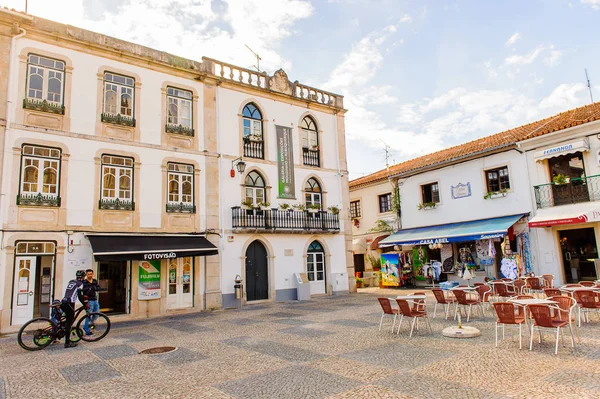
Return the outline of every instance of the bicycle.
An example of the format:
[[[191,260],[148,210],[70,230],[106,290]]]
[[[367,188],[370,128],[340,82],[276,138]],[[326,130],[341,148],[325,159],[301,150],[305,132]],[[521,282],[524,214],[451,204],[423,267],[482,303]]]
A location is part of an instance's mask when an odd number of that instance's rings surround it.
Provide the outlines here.
[[[43,317],[34,318],[23,325],[18,333],[18,343],[24,349],[30,351],[40,350],[48,346],[53,342],[59,341],[65,336],[66,318],[64,315],[57,324],[49,318]],[[106,336],[110,330],[111,324],[110,319],[104,314],[100,312],[89,313],[89,310],[82,306],[75,310],[73,325],[76,325],[70,329],[70,342],[77,342],[81,340],[88,342],[94,342],[98,341]],[[91,335],[86,335],[83,329],[83,324],[88,317],[90,330],[94,333]],[[85,316],[77,320],[84,309],[85,311]]]

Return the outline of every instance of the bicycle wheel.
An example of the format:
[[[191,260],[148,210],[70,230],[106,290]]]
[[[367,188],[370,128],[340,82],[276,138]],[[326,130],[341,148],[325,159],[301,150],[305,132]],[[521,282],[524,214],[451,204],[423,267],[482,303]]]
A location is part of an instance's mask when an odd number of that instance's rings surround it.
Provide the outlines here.
[[[81,336],[84,334],[80,331],[79,331],[77,327],[72,327],[71,329],[71,333],[69,338],[70,342],[75,342],[75,343],[81,340]]]
[[[40,350],[52,343],[55,337],[53,331],[56,331],[57,326],[53,321],[48,318],[40,317],[41,318],[36,318],[29,321],[22,326],[18,333],[18,343],[23,349],[31,351]]]
[[[93,342],[98,341],[106,336],[110,330],[111,325],[110,320],[105,314],[101,313],[91,313],[80,319],[77,325],[77,333],[80,334],[81,339],[88,342]],[[86,335],[83,328],[85,321],[89,317],[91,321],[90,328],[92,335]]]

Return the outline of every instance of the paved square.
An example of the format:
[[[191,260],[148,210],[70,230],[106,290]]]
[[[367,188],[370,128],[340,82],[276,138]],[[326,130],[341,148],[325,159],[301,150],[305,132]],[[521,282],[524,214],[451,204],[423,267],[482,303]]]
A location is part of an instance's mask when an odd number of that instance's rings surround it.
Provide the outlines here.
[[[117,371],[104,362],[99,361],[88,363],[69,366],[60,369],[60,372],[71,385],[82,385],[85,383],[95,382],[117,377],[120,375]]]
[[[577,346],[572,350],[568,336],[555,357],[553,335],[545,334],[543,343],[535,345],[533,351],[518,349],[518,341],[513,330],[507,330],[506,338],[497,349],[494,340],[494,314],[488,309],[486,320],[475,320],[467,324],[480,328],[482,336],[472,339],[453,339],[442,337],[441,330],[456,323],[440,315],[432,321],[433,335],[423,328],[409,340],[406,322],[398,335],[390,333],[391,320],[386,319],[382,331],[378,331],[381,310],[376,298],[382,296],[390,297],[411,291],[384,290],[373,294],[363,292],[334,298],[322,297],[300,303],[264,303],[228,310],[122,322],[116,320],[108,336],[97,343],[80,342],[77,348],[64,349],[61,343],[36,352],[27,352],[18,347],[15,334],[0,339],[0,398],[82,398],[81,383],[100,398],[325,398],[329,399],[358,398],[436,399],[441,398],[544,398],[600,398],[600,322],[594,318],[577,330]],[[155,355],[141,355],[139,351],[160,346],[176,346],[175,352]],[[427,310],[433,311],[433,297],[428,295]]]

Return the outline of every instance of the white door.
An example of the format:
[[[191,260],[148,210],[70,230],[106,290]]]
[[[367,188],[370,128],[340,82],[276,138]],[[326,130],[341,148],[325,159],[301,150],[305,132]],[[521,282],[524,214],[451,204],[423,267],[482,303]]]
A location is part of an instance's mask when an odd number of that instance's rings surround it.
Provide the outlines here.
[[[324,253],[320,252],[309,252],[307,258],[307,271],[308,279],[310,283],[310,287],[311,295],[320,294],[326,294],[325,285],[325,281],[324,277],[325,273],[324,268]]]
[[[15,274],[15,279],[13,287],[13,301],[12,324],[17,325],[23,324],[33,318],[34,302],[34,294],[36,274],[36,256],[28,256],[26,257],[15,257],[15,264],[16,269]]]
[[[183,258],[176,258],[168,260],[168,276],[167,299],[167,309],[173,309],[193,307],[193,299],[192,286],[193,282],[192,265],[192,257],[187,257]]]

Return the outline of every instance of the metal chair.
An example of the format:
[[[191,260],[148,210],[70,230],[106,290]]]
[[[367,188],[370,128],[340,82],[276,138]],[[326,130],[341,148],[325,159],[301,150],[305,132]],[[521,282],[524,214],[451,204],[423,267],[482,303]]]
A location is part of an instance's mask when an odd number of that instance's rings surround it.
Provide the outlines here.
[[[553,285],[554,275],[550,274],[542,274],[543,283],[543,287],[546,288],[554,288]]]
[[[559,289],[555,288],[544,288],[544,295],[545,293],[546,297],[560,296],[562,295],[562,293]]]
[[[393,308],[392,306],[389,298],[377,298],[380,304],[383,311],[380,321],[379,327],[379,331],[381,331],[382,324],[383,322],[384,316],[388,315],[390,316],[394,316],[393,318],[392,333],[394,329],[397,316],[399,313],[398,309]]]
[[[568,325],[571,333],[571,339],[572,347],[576,346],[575,345],[573,331],[570,323],[566,320],[558,320],[553,318],[551,312],[551,308],[560,309],[559,307],[540,304],[533,305],[528,305],[529,311],[533,317],[533,323],[531,324],[530,341],[530,350],[532,350],[533,344],[533,333],[536,328],[538,331],[540,344],[541,342],[541,332],[543,329],[556,330],[555,349],[555,356],[558,352],[558,344],[560,332],[560,329]]]
[[[578,326],[581,327],[581,313],[584,312],[584,317],[587,323],[589,323],[589,313],[594,311],[598,313],[600,318],[600,293],[590,290],[578,290],[573,292],[574,297],[577,302],[578,306]]]
[[[400,299],[396,299],[399,308],[399,312],[401,316],[397,332],[399,335],[400,328],[404,317],[412,318],[412,320],[409,338],[413,337],[412,336],[415,325],[417,325],[417,331],[418,329],[418,318],[425,318],[426,323],[429,328],[431,335],[432,331],[429,319],[426,311],[422,311],[416,310],[410,306],[407,300]]]
[[[515,314],[515,305],[510,302],[497,302],[492,304],[493,305],[497,315],[496,327],[495,329],[496,347],[498,347],[498,329],[502,326],[502,340],[506,339],[505,338],[505,326],[508,325],[518,327],[519,333],[519,349],[522,349],[522,327],[525,321],[524,317]]]
[[[538,277],[529,277],[527,278],[526,279],[526,285],[524,289],[527,293],[538,294],[544,293]]]
[[[592,281],[580,281],[579,284],[584,287],[592,287],[596,284]]]
[[[442,304],[445,311],[445,317],[447,320],[449,313],[450,305],[454,304],[456,303],[454,299],[452,298],[447,298],[444,294],[443,290],[438,288],[433,288],[432,291],[436,300],[436,302],[434,306],[434,310],[433,317],[434,319],[436,316],[437,306],[438,304]]]
[[[476,290],[479,296],[480,301],[483,303],[487,304],[488,308],[491,302],[490,298],[493,294],[490,287],[486,285],[480,285],[482,286],[477,286]]]
[[[526,283],[522,279],[518,279],[514,281],[513,285],[515,294],[518,295],[524,294],[523,293],[523,288],[525,287]]]
[[[466,291],[460,290],[455,290],[453,291],[457,301],[457,305],[455,311],[455,318],[458,312],[458,306],[461,305],[464,309],[468,306],[467,318],[467,322],[469,322],[473,305],[479,305],[481,312],[483,318],[485,319],[485,315],[482,302],[478,299],[468,299]]]

